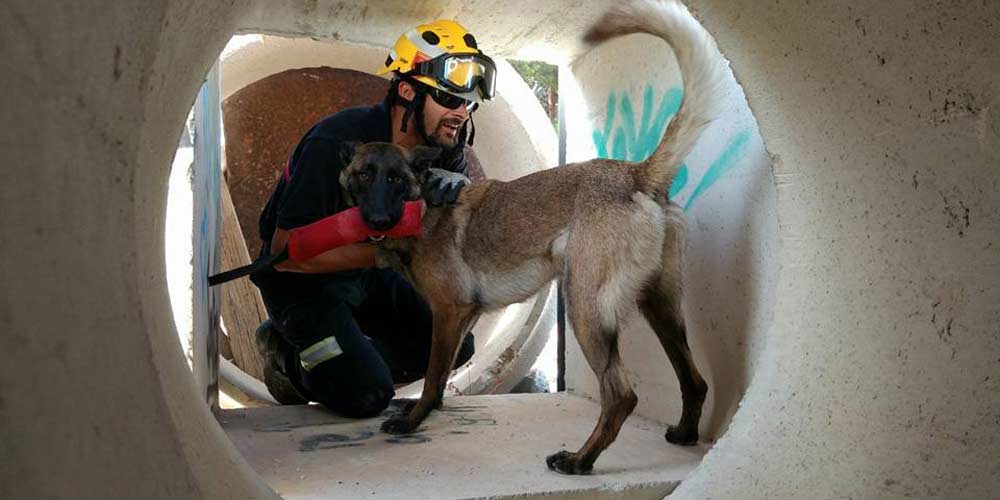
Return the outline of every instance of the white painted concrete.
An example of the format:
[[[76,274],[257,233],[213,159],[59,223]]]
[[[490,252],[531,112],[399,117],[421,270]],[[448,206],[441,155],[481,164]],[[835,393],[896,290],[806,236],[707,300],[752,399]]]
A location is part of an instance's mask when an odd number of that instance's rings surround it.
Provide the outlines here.
[[[702,437],[711,439],[723,433],[745,389],[774,307],[778,245],[775,191],[769,159],[743,92],[733,76],[728,76],[721,116],[707,128],[676,178],[670,198],[686,209],[688,242],[684,270],[686,318],[694,359],[710,387],[701,424]],[[680,103],[683,87],[677,64],[666,43],[650,35],[633,35],[601,45],[575,61],[563,75],[568,159],[571,163],[599,156],[640,162],[651,154]],[[681,413],[681,400],[677,378],[657,338],[637,310],[620,334],[620,350],[640,401],[636,412],[659,421],[676,423]],[[567,335],[567,389],[598,399],[600,386],[572,335]]]
[[[195,102],[191,129],[194,137],[191,187],[192,191],[192,266],[191,283],[193,314],[190,349],[192,373],[198,391],[213,410],[218,407],[218,389],[219,339],[221,335],[221,304],[219,288],[208,287],[207,276],[220,272],[221,202],[221,180],[223,164],[223,139],[219,67],[216,62],[209,72]]]
[[[179,343],[189,366],[193,366],[193,332],[194,316],[192,295],[193,259],[193,194],[192,187],[193,149],[190,137],[182,137],[178,148],[172,161],[169,182],[168,210],[165,215],[165,253],[166,277],[172,314],[177,330]]]
[[[998,384],[1000,380],[1000,255],[996,250],[1000,226],[1000,97],[998,52],[1000,5],[990,0],[915,4],[906,0],[767,3],[748,0],[692,0],[691,4],[716,36],[746,94],[774,167],[780,266],[772,324],[759,348],[748,350],[749,387],[727,431],[671,499],[889,498],[982,499],[1000,492]],[[168,168],[184,118],[205,73],[231,34],[244,30],[377,42],[391,39],[415,21],[449,14],[474,27],[490,53],[513,55],[542,47],[557,62],[570,63],[582,52],[575,38],[608,2],[471,1],[355,3],[313,0],[35,2],[12,0],[0,5],[0,89],[0,149],[8,175],[0,186],[4,298],[0,303],[0,347],[9,356],[0,369],[0,498],[105,498],[238,499],[275,497],[224,434],[195,392],[172,325],[164,275],[163,231]]]

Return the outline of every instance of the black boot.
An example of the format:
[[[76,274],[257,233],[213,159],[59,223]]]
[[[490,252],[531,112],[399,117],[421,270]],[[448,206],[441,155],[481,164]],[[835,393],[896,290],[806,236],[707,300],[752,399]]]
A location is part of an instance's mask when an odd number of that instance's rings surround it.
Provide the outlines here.
[[[302,394],[305,392],[294,384],[287,374],[295,368],[288,364],[294,362],[295,358],[292,346],[285,341],[274,327],[271,319],[266,319],[257,329],[255,335],[256,347],[264,359],[263,375],[266,387],[275,400],[284,405],[294,405],[307,404],[310,400]]]

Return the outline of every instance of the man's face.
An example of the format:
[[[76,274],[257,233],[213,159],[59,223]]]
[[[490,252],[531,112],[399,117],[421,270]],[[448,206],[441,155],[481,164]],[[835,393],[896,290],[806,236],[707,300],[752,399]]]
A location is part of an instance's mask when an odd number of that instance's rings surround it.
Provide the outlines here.
[[[424,129],[435,144],[445,149],[455,147],[459,140],[459,132],[469,117],[468,109],[463,105],[455,109],[449,109],[437,103],[432,96],[425,94],[425,99],[423,111]],[[399,95],[405,99],[411,100],[415,98],[416,93],[412,85],[407,82],[400,82]]]
[[[459,134],[469,115],[465,106],[460,106],[456,109],[449,109],[437,103],[430,95],[426,95],[423,113],[425,129],[432,140],[440,146],[447,148],[455,147],[459,139]]]

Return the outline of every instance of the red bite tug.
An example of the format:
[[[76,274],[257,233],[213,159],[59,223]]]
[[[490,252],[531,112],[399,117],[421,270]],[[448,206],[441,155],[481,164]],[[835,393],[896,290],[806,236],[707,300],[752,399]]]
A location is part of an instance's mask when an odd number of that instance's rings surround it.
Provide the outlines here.
[[[288,259],[294,261],[307,260],[328,250],[372,238],[378,239],[383,237],[398,238],[420,235],[423,201],[405,202],[401,219],[394,227],[384,231],[379,231],[368,228],[362,220],[359,208],[355,207],[339,212],[308,225],[290,230],[288,245]]]
[[[291,230],[286,248],[278,254],[254,262],[248,265],[208,277],[209,286],[214,286],[252,273],[258,270],[275,265],[286,260],[299,261],[307,260],[334,248],[364,241],[370,239],[414,237],[421,235],[421,219],[423,211],[423,201],[405,202],[401,219],[394,227],[383,231],[374,230],[366,226],[361,218],[360,209],[355,207],[336,213],[313,223]]]

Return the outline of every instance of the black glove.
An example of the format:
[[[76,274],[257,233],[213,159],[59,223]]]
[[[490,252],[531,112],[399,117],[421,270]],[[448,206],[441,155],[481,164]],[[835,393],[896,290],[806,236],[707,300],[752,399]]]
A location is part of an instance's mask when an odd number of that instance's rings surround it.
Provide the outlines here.
[[[434,168],[430,168],[427,173],[427,177],[423,185],[423,196],[425,200],[429,205],[433,206],[454,205],[462,188],[471,182],[467,177],[461,174],[442,169]]]

